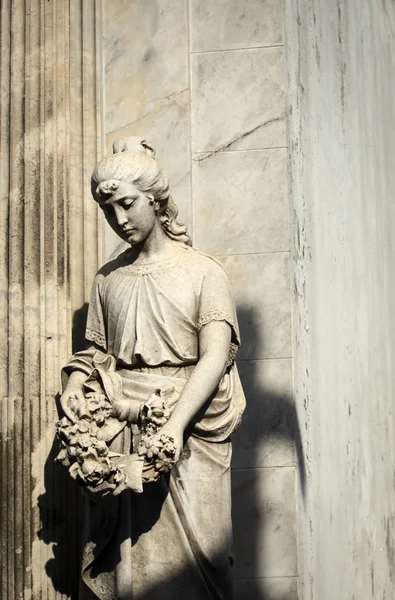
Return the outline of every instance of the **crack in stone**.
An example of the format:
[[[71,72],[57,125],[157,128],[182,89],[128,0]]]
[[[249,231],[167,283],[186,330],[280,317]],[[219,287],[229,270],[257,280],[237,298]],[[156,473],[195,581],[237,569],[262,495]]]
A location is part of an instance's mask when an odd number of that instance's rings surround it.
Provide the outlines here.
[[[107,133],[106,135],[112,135],[121,131],[141,121],[154,112],[162,107],[156,105],[151,108],[146,112],[133,121],[121,127],[122,128],[115,129]],[[173,93],[169,95],[162,98],[151,100],[146,104],[147,107],[153,104],[158,104],[169,100],[171,101],[186,92],[189,88],[184,89]]]
[[[238,136],[219,148],[209,152],[204,153],[203,156],[192,158],[196,162],[200,162],[214,155],[231,147],[235,143],[253,133],[259,129],[271,123],[279,121],[283,119],[285,115],[280,115],[282,116],[271,119],[260,124],[248,131]]]
[[[173,99],[189,90],[189,88],[188,87],[181,90],[173,93],[161,98],[150,100],[147,104],[147,105],[155,103]]]

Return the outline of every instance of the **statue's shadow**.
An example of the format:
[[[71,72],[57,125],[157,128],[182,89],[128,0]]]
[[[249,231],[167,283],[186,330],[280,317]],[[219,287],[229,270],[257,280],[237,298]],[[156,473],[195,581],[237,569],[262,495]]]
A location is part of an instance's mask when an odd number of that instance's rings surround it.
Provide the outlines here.
[[[38,497],[38,506],[40,518],[40,528],[37,532],[37,537],[46,544],[51,546],[53,557],[48,559],[45,565],[46,574],[50,578],[52,586],[57,592],[73,600],[77,600],[79,596],[79,575],[81,559],[81,535],[83,524],[83,518],[84,500],[79,487],[64,467],[55,463],[55,459],[59,451],[58,441],[54,439],[51,449],[45,463],[44,472],[44,486],[45,492]],[[84,334],[88,304],[86,304],[75,312],[73,318],[73,352],[80,350],[84,347]],[[56,399],[57,407],[59,413],[59,394]]]
[[[300,429],[292,389],[292,376],[291,359],[255,359],[256,355],[266,356],[265,340],[262,335],[262,324],[257,309],[247,306],[239,306],[237,310],[243,348],[248,348],[238,363],[239,372],[246,398],[247,405],[243,421],[233,440],[233,516],[236,592],[236,600],[293,600],[296,581],[292,576],[296,573],[296,519],[294,487],[294,465],[303,494],[305,487],[305,468]],[[274,565],[272,556],[267,555],[269,546],[279,561]],[[290,491],[289,497],[284,497],[279,493],[282,488]],[[295,568],[294,572],[289,572],[289,566],[293,561]],[[267,488],[274,483],[279,487],[273,490]],[[293,538],[293,544],[288,541]]]

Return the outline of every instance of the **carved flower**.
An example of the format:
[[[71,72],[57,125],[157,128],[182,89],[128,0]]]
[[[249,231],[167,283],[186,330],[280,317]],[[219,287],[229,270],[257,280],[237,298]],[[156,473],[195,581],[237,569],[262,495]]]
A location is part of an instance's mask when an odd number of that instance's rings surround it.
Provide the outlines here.
[[[75,462],[70,466],[69,471],[70,476],[74,479],[76,479],[77,476],[80,468],[78,462]]]
[[[88,419],[84,418],[77,423],[78,431],[81,433],[86,433],[89,431],[90,427],[90,422]]]
[[[68,463],[69,465],[68,455],[68,451],[66,446],[63,446],[58,454],[55,459],[56,461],[64,464],[67,466]]]
[[[102,477],[101,469],[99,472],[97,467],[101,468],[96,461],[90,460],[83,461],[78,470],[78,474],[81,479],[86,482],[90,479],[96,479],[98,482]]]
[[[106,399],[104,395],[99,393],[91,392],[86,395],[86,403],[88,410],[92,413],[96,412],[98,410],[104,406]]]
[[[103,426],[110,415],[110,411],[102,408],[100,408],[95,412],[93,416],[96,423],[99,427]]]
[[[98,485],[103,482],[105,477],[110,474],[110,467],[108,463],[104,462],[99,462],[89,459],[88,459],[83,462],[78,471],[78,473],[81,479],[90,485],[94,486]]]
[[[108,454],[108,448],[107,444],[103,441],[95,439],[94,443],[94,447],[96,451],[98,456],[103,457],[107,456]]]
[[[157,427],[152,423],[148,423],[146,426],[145,430],[147,434],[148,435],[152,435],[156,433],[157,431]]]
[[[94,460],[98,460],[98,455],[94,448],[93,449],[91,445],[90,447],[86,449],[86,448],[77,447],[76,449],[75,456],[80,464],[85,460],[88,459]]]
[[[65,417],[64,417],[56,423],[56,428],[59,429],[65,428],[69,427],[70,423],[70,421]]]
[[[78,429],[76,424],[72,424],[65,416],[64,418],[57,422],[56,426],[57,434],[60,440],[69,443],[69,440],[74,436]]]
[[[90,433],[91,437],[96,438],[100,430],[99,426],[97,424],[93,419],[90,424],[89,431],[89,435]]]
[[[82,448],[88,448],[92,445],[92,441],[91,436],[87,433],[81,433],[83,434],[76,435],[74,439],[78,445]]]
[[[77,456],[77,454],[78,446],[74,445],[69,445],[68,450],[68,454],[70,459],[76,458]]]

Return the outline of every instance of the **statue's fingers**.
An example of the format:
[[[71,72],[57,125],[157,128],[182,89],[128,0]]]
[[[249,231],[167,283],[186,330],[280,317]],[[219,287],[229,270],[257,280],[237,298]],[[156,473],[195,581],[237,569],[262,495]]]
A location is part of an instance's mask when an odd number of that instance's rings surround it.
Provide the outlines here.
[[[72,423],[76,423],[77,419],[75,415],[71,409],[68,405],[68,397],[62,400],[61,398],[61,406],[63,411],[65,415]]]
[[[86,413],[86,401],[85,396],[82,390],[76,390],[74,394],[75,397],[78,405],[78,414],[81,415]]]

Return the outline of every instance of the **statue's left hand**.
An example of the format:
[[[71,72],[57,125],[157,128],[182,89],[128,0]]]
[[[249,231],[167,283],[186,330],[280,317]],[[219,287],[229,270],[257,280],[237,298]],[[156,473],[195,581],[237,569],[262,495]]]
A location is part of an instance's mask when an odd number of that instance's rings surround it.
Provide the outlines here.
[[[183,449],[184,442],[183,437],[184,439],[184,433],[183,429],[173,424],[170,421],[160,428],[160,429],[156,435],[159,436],[162,434],[164,434],[172,438],[173,438],[176,449],[176,454],[174,462],[177,462],[181,453]]]

